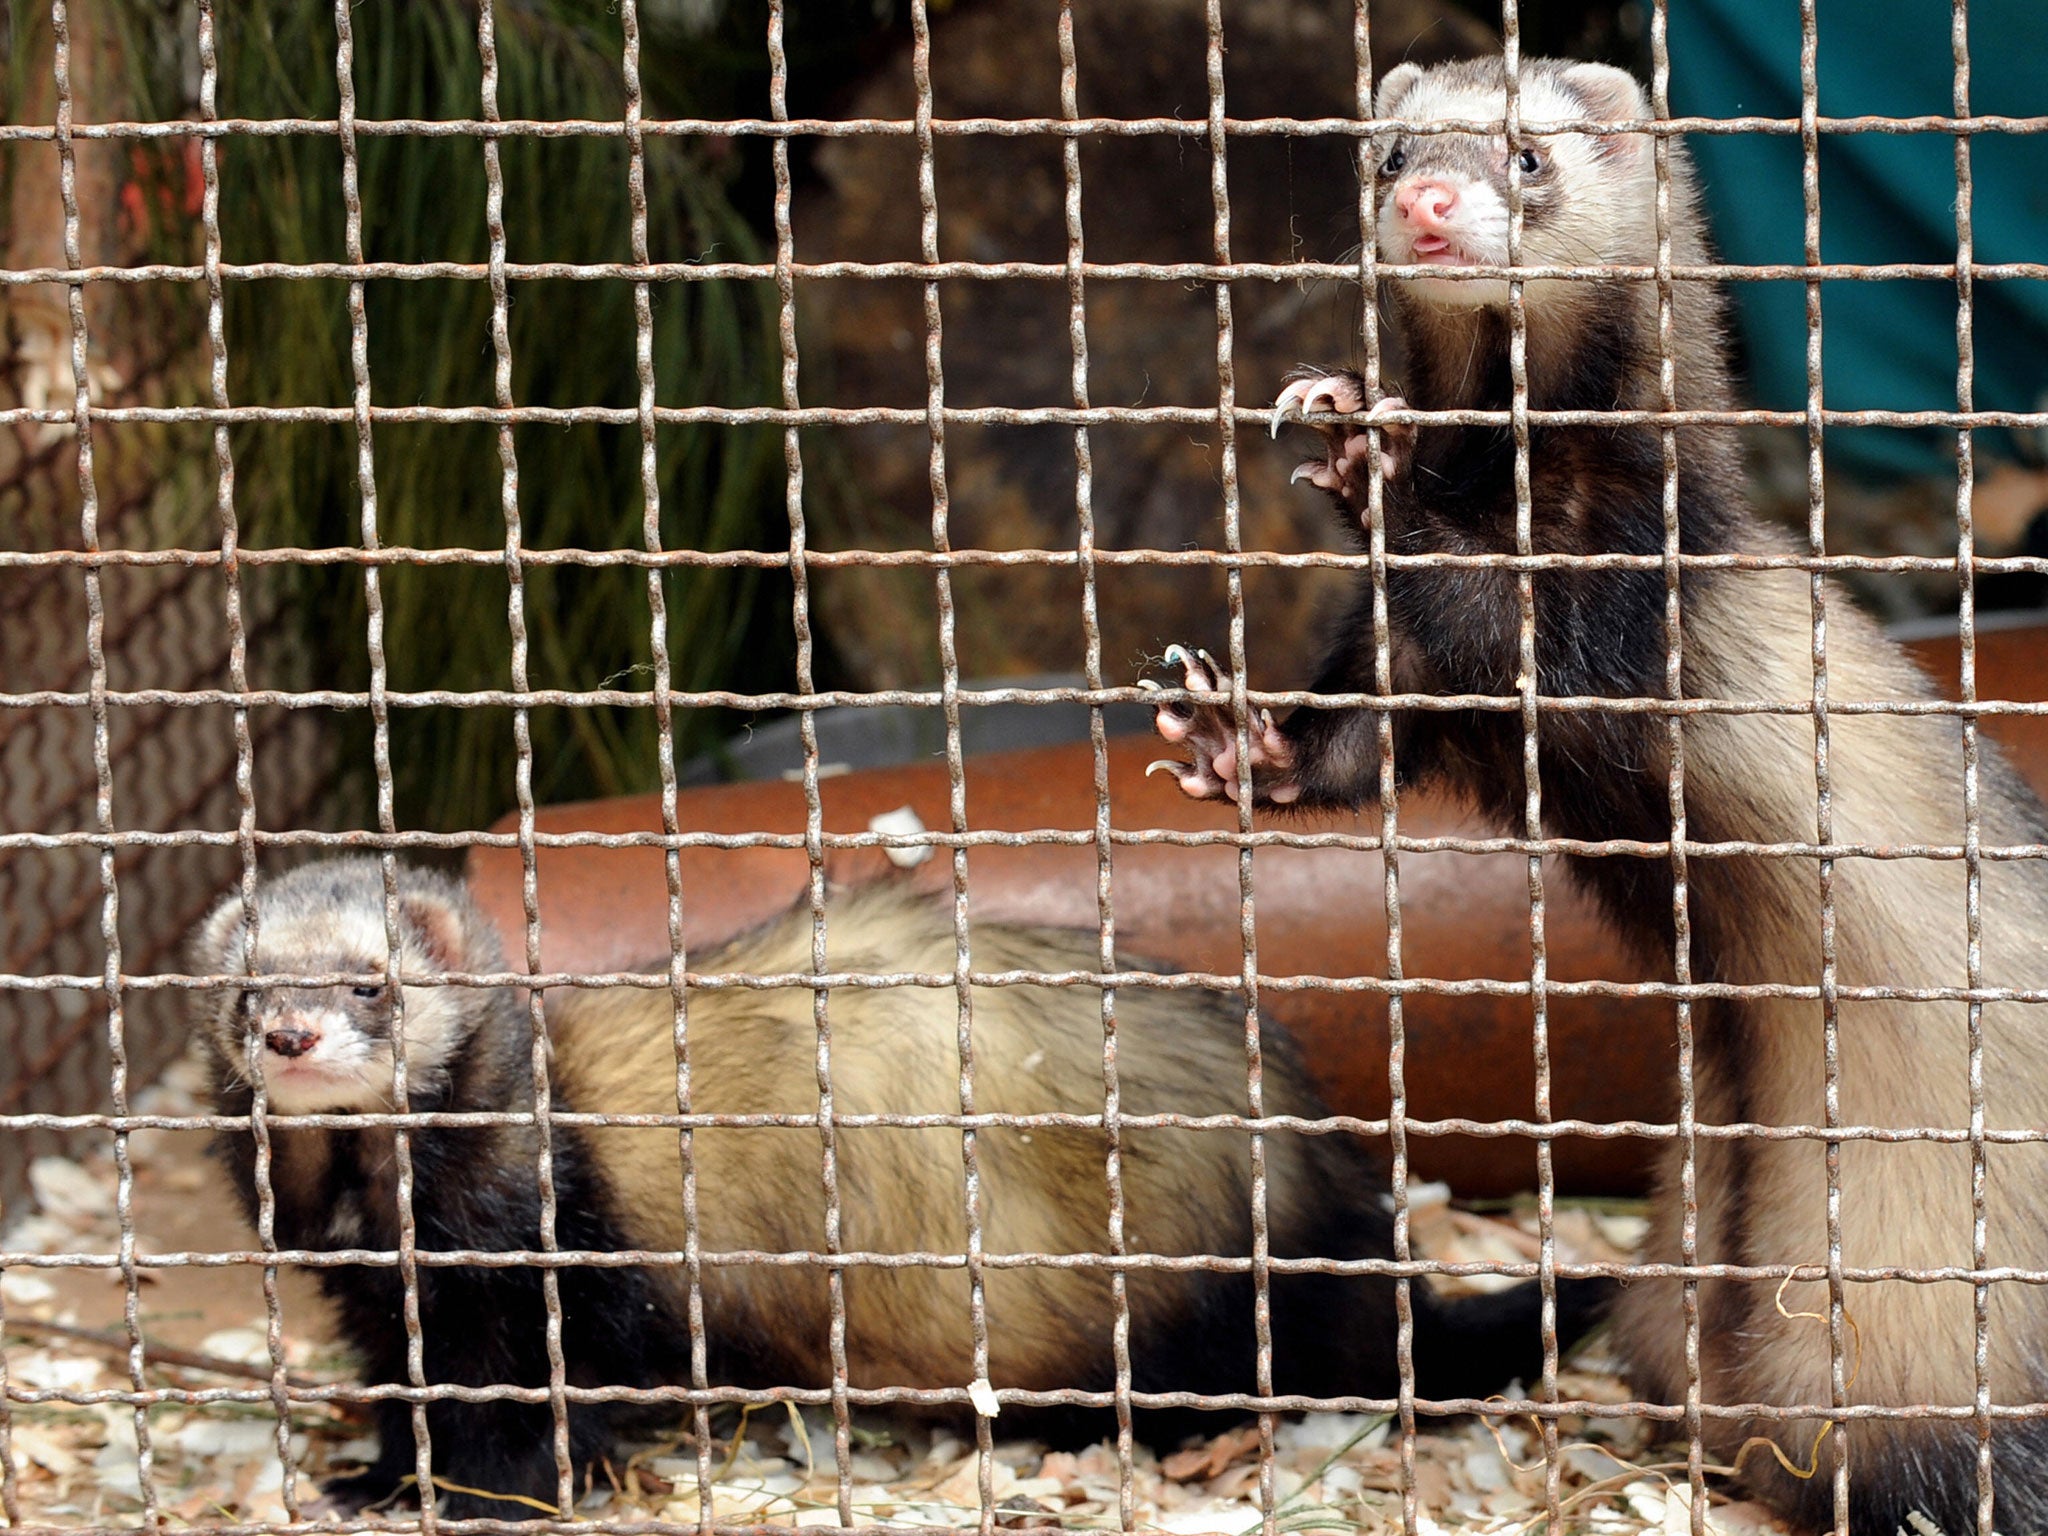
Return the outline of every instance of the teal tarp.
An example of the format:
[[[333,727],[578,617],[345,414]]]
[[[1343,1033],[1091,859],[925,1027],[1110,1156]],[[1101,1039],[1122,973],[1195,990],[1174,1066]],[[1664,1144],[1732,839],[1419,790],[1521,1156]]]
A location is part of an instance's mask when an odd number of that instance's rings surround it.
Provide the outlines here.
[[[1833,263],[1954,262],[1957,183],[1953,136],[1866,133],[1822,136],[1819,164],[1822,260]],[[1822,285],[1824,400],[1831,409],[1949,409],[1956,405],[1957,291],[1952,281],[1832,281]],[[1818,7],[1818,109],[1823,116],[1952,114],[1954,78],[1946,0],[1852,0]],[[1800,102],[1800,10],[1794,0],[1672,0],[1669,11],[1672,111],[1681,115],[1798,117]],[[1705,182],[1709,212],[1724,259],[1739,263],[1799,263],[1803,258],[1802,158],[1797,136],[1693,135],[1689,143]],[[2048,134],[1983,133],[1971,138],[1972,219],[1977,262],[2048,262]],[[1980,279],[1975,294],[1975,403],[1978,409],[2039,410],[2048,394],[2048,282]],[[2048,115],[2048,5],[2042,0],[1974,0],[1970,7],[1970,105],[1977,115]],[[1805,285],[1797,280],[1733,283],[1747,356],[1749,395],[1761,407],[1801,409],[1806,398]],[[1868,428],[1828,430],[1829,458],[1868,469],[1936,471],[1952,456],[1952,433]],[[1982,449],[2009,450],[2004,434],[1979,434]]]

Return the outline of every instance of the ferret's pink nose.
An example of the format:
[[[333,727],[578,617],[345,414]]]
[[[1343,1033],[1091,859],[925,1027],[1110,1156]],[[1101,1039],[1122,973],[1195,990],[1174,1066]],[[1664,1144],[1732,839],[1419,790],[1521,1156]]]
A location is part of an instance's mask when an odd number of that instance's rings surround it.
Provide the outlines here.
[[[1457,202],[1457,191],[1445,181],[1433,179],[1417,179],[1401,186],[1396,195],[1396,205],[1401,217],[1424,233],[1441,233]]]
[[[295,1058],[305,1054],[318,1044],[320,1037],[318,1033],[308,1029],[287,1027],[268,1031],[265,1037],[266,1046],[272,1052],[286,1058]]]

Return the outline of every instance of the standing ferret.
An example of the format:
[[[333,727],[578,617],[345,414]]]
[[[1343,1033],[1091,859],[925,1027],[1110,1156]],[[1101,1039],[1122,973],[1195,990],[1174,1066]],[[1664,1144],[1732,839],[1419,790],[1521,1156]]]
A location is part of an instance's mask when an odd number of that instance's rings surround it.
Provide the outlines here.
[[[1764,1435],[1809,1477],[1792,1476],[1765,1447],[1749,1447],[1740,1476],[1752,1490],[1809,1527],[1831,1524],[1834,1459],[1847,1444],[1852,1532],[1887,1536],[1917,1510],[1948,1531],[1976,1528],[1976,1424],[1894,1418],[1841,1421],[1706,1417],[1706,1447],[1724,1462]],[[1954,846],[1964,842],[1964,740],[1956,717],[1833,713],[1827,724],[1833,843]],[[1528,135],[1519,146],[1526,265],[1653,264],[1658,256],[1653,148],[1647,135]],[[1694,843],[1817,840],[1816,723],[1809,713],[1696,713],[1683,718],[1685,831]],[[1657,287],[1647,281],[1526,281],[1527,402],[1534,409],[1657,409],[1661,404]],[[1969,981],[1964,862],[1846,857],[1833,862],[1836,980],[1841,987],[1956,988]],[[1656,426],[1530,424],[1531,540],[1535,552],[1658,554],[1664,549],[1663,460]],[[1682,577],[1682,687],[1685,698],[1810,702],[1814,685],[1809,577],[1801,570],[1688,569]],[[1821,899],[1814,859],[1730,854],[1689,860],[1690,962],[1695,981],[1817,985],[1823,976]],[[1381,426],[1385,544],[1390,553],[1515,551],[1514,443],[1506,426]],[[1845,1268],[1972,1266],[1972,1159],[1967,1143],[1861,1139],[1841,1144],[1841,1257]],[[1508,218],[1506,137],[1399,133],[1379,143],[1379,255],[1398,264],[1506,265]],[[1840,1119],[1848,1126],[1969,1130],[1968,1004],[1845,997],[1839,1003]],[[1541,695],[1658,698],[1667,692],[1664,572],[1578,569],[1534,575],[1536,689]],[[1505,569],[1391,566],[1386,578],[1392,688],[1398,693],[1512,695],[1519,690],[1517,577]],[[1823,1140],[1701,1140],[1697,1143],[1698,1257],[1701,1264],[1824,1266],[1829,1256]],[[1824,1123],[1824,1013],[1814,997],[1735,997],[1695,1001],[1697,1120],[1782,1126]],[[1546,832],[1579,839],[1670,838],[1668,719],[1660,714],[1544,711],[1538,762]],[[1832,1403],[1825,1282],[1700,1281],[1702,1399],[1709,1405]],[[1850,1404],[1968,1408],[1975,1398],[1973,1289],[1968,1282],[1848,1284]],[[1407,350],[1405,403],[1419,410],[1506,409],[1512,401],[1506,283],[1426,277],[1389,283]],[[1248,734],[1254,803],[1296,810],[1362,810],[1379,800],[1378,712],[1305,707],[1278,724],[1261,711]],[[1392,721],[1397,780],[1462,793],[1505,829],[1521,830],[1525,792],[1520,713],[1398,711]],[[1678,428],[1678,537],[1686,554],[1791,551],[1747,510],[1736,433],[1725,425]],[[2037,988],[2048,982],[2048,865],[1988,858],[1982,865],[1982,984]],[[2048,1126],[2048,1028],[2025,1004],[1982,1007],[1986,1128]],[[1988,1263],[2048,1269],[2048,1151],[2039,1142],[1988,1146]],[[1828,586],[1827,695],[1842,701],[1932,700],[1937,692],[1867,617]],[[2048,1289],[2009,1281],[1989,1288],[1989,1383],[1995,1405],[2048,1399]],[[1678,1403],[1686,1384],[1679,1282],[1642,1280],[1616,1302],[1616,1333],[1639,1392]],[[1535,60],[1519,73],[1523,120],[1645,121],[1651,108],[1633,77],[1603,66]],[[1416,122],[1504,119],[1501,61],[1392,70],[1377,93],[1376,115]],[[1570,859],[1617,927],[1654,957],[1673,953],[1672,869],[1661,856]],[[1672,319],[1678,408],[1723,411],[1731,402],[1719,293],[1708,283],[1677,281]],[[2048,1529],[2048,1421],[2019,1417],[1990,1424],[1996,1523],[2006,1532]],[[1157,727],[1193,759],[1164,765],[1195,798],[1238,794],[1237,727],[1227,707],[1167,703]],[[2042,809],[1989,742],[1980,742],[1977,793],[1985,846],[2048,841]],[[1362,423],[1320,427],[1328,450],[1295,473],[1329,491],[1352,530],[1367,516],[1371,438]],[[1313,691],[1375,693],[1370,586],[1363,585]],[[1671,140],[1669,230],[1674,265],[1710,261],[1689,163]],[[1372,413],[1359,374],[1298,377],[1274,412]],[[1677,1144],[1665,1155],[1648,1259],[1678,1263],[1682,1212]],[[1206,654],[1174,650],[1191,690],[1230,688]]]
[[[276,1115],[392,1110],[391,997],[375,986],[215,991],[202,1023],[220,1113],[250,1113],[252,1053]],[[258,885],[253,956],[239,895],[222,902],[193,940],[194,969],[217,974],[383,973],[387,951],[382,866],[351,858],[302,867]],[[695,990],[686,1007],[692,1110],[701,1113],[815,1116],[817,1041],[810,988]],[[1104,1091],[1099,993],[1086,987],[973,989],[977,1111],[1101,1114]],[[957,997],[950,988],[839,988],[830,999],[833,1102],[839,1114],[958,1113]],[[1174,1256],[1250,1254],[1250,1163],[1241,1133],[1141,1126],[1122,1133],[1127,1252]],[[692,1133],[702,1251],[817,1252],[825,1245],[820,1141],[814,1127],[704,1128]],[[843,1251],[961,1253],[966,1241],[961,1133],[949,1128],[841,1127],[836,1134]],[[674,1130],[554,1125],[558,1244],[562,1249],[682,1251],[686,1242],[678,1135]],[[986,1252],[1107,1252],[1106,1141],[1097,1129],[1043,1126],[978,1132]],[[410,984],[402,989],[409,1104],[413,1111],[531,1110],[531,1029],[522,991]],[[554,1108],[638,1115],[676,1111],[673,1009],[667,989],[560,989],[546,999]],[[1246,1065],[1243,1008],[1223,996],[1127,987],[1117,994],[1119,1080],[1125,1114],[1242,1114]],[[411,1130],[418,1250],[539,1248],[538,1141],[531,1125]],[[1128,1272],[1133,1389],[1214,1394],[1255,1390],[1254,1290],[1249,1274],[1141,1269]],[[701,1290],[712,1385],[830,1385],[828,1279],[819,1266],[705,1264]],[[960,1268],[854,1266],[844,1272],[847,1366],[852,1387],[966,1386],[972,1373],[968,1278]],[[987,1270],[989,1378],[997,1388],[1113,1388],[1111,1275],[1103,1268]],[[272,1127],[276,1241],[284,1248],[394,1250],[398,1234],[392,1130]],[[563,1267],[558,1271],[570,1385],[688,1383],[687,1276],[679,1267]],[[1281,1393],[1390,1395],[1396,1388],[1394,1286],[1389,1278],[1301,1273],[1271,1279],[1275,1385]],[[539,1269],[426,1265],[417,1270],[427,1382],[547,1384]],[[1269,1249],[1275,1257],[1391,1258],[1387,1182],[1352,1135],[1267,1134]],[[1417,1390],[1436,1396],[1480,1395],[1541,1362],[1536,1286],[1455,1299],[1412,1286]],[[552,1413],[545,1405],[445,1402],[428,1407],[437,1482],[553,1503]],[[931,898],[884,883],[834,897],[826,918],[831,969],[875,973],[953,969],[952,917]],[[503,972],[495,932],[454,880],[410,867],[398,874],[399,966],[408,975]],[[408,1381],[398,1272],[388,1264],[317,1270],[372,1384]],[[976,965],[995,970],[1090,971],[1098,961],[1093,933],[978,922],[971,933]],[[707,973],[797,974],[811,969],[812,917],[804,905],[694,964]],[[327,1487],[344,1507],[388,1498],[415,1467],[410,1408],[378,1404],[381,1455],[373,1468]],[[1265,1112],[1314,1118],[1326,1115],[1289,1040],[1270,1022],[1263,1029]],[[571,1456],[580,1478],[612,1443],[604,1408],[570,1407]],[[1567,1281],[1556,1290],[1561,1332],[1569,1339],[1591,1324],[1611,1287]],[[253,1138],[237,1131],[220,1139],[246,1210],[256,1213]],[[443,1515],[525,1518],[529,1506],[443,1490]],[[1155,1444],[1191,1427],[1188,1414],[1139,1418]]]

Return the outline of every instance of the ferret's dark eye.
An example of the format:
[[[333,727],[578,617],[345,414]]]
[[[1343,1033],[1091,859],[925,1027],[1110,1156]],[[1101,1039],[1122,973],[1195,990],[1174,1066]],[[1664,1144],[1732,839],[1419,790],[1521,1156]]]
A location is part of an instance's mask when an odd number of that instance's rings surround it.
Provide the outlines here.
[[[352,989],[353,995],[357,998],[365,1000],[376,1000],[382,998],[386,989],[382,984],[371,986],[357,986]]]
[[[1526,175],[1537,175],[1543,169],[1543,160],[1535,149],[1524,148],[1519,155],[1520,170]]]
[[[1404,151],[1397,147],[1387,157],[1379,168],[1380,178],[1390,178],[1400,173],[1406,163]]]

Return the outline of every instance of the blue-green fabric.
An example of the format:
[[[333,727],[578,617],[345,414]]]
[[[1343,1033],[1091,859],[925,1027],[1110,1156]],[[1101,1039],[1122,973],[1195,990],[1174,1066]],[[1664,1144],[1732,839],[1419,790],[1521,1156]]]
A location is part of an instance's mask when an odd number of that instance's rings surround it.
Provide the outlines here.
[[[1822,136],[1819,166],[1822,260],[1853,263],[1954,261],[1957,170],[1952,136],[1868,134]],[[1952,281],[1833,281],[1822,285],[1824,399],[1829,408],[1945,409],[1956,404],[1957,292]],[[1948,0],[1831,0],[1818,11],[1818,108],[1827,116],[1951,114],[1954,81]],[[1800,104],[1800,32],[1797,0],[1670,0],[1671,108],[1680,115],[1797,117]],[[1740,263],[1800,262],[1804,238],[1800,148],[1796,136],[1693,135],[1689,142],[1705,183],[1709,214],[1725,260]],[[1978,262],[2048,261],[2048,136],[1984,133],[1971,139],[1972,221]],[[1979,409],[2037,410],[2048,393],[2048,283],[2002,279],[1976,283],[1974,402]],[[1976,114],[2048,115],[2048,0],[1974,0],[1970,7],[1970,105]],[[1765,407],[1800,409],[1806,397],[1805,288],[1798,280],[1733,283],[1753,400]],[[1937,471],[1954,456],[1952,433],[1867,428],[1828,430],[1829,460],[1872,470]],[[2009,449],[2003,434],[1985,433],[1980,448]]]

